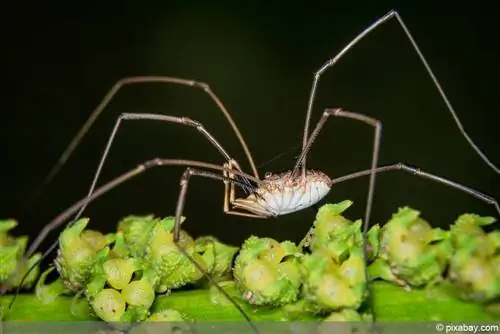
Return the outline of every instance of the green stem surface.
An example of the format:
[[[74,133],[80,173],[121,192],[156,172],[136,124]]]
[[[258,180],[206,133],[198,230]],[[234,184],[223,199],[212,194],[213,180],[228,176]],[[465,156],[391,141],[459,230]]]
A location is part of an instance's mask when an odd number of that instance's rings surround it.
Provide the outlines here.
[[[486,312],[484,306],[459,300],[448,293],[446,288],[442,286],[420,290],[407,291],[393,284],[385,282],[374,282],[372,285],[375,298],[374,305],[378,321],[491,321],[500,320],[500,315]],[[98,320],[89,313],[89,306],[83,298],[74,304],[74,298],[66,296],[57,297],[52,303],[44,304],[33,294],[18,295],[12,311],[6,311],[13,295],[0,296],[0,304],[3,310],[4,321],[81,321]],[[159,311],[165,309],[174,309],[186,315],[192,319],[200,321],[239,321],[243,319],[234,306],[221,296],[207,289],[198,289],[187,291],[177,291],[168,296],[158,297],[153,307],[153,311]],[[254,321],[272,321],[285,320],[283,309],[257,309],[248,305],[242,301],[238,302]],[[229,293],[233,295],[234,291]]]

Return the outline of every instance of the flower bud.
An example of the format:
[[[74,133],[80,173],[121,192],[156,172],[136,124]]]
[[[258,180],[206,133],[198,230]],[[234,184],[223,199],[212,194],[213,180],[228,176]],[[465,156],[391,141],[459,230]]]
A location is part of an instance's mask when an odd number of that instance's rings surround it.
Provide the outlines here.
[[[130,305],[135,306],[139,306],[143,307],[148,308],[152,305],[155,299],[155,293],[154,289],[152,285],[146,278],[142,278],[142,279],[128,283],[123,289],[121,293],[125,301]]]
[[[243,293],[243,296],[250,304],[278,306],[296,301],[298,297],[301,280],[297,255],[300,254],[298,247],[294,243],[287,241],[281,243],[269,238],[259,238],[251,235],[244,243],[236,259],[233,273],[239,290]]]
[[[438,229],[432,229],[428,222],[419,217],[420,212],[404,206],[382,227],[381,234],[380,251],[376,266],[369,270],[372,275],[393,281],[406,287],[419,287],[434,283],[443,279],[442,275],[447,265],[447,261],[452,252],[451,244],[448,233]],[[382,265],[379,260],[386,261],[386,266]],[[391,273],[386,272],[389,268]]]
[[[229,271],[231,268],[233,258],[239,248],[230,246],[219,242],[216,238],[210,237],[202,237],[195,240],[196,247],[196,251],[201,254],[207,267],[208,271],[215,279],[222,276]]]
[[[64,230],[59,237],[60,245],[55,263],[59,273],[64,282],[71,290],[76,291],[80,290],[87,284],[90,279],[93,265],[98,251],[95,247],[102,245],[100,242],[94,242],[94,246],[85,241],[81,236],[82,232],[88,223],[89,219],[84,218],[77,221],[72,225]],[[95,238],[96,234],[91,233],[85,238]]]
[[[127,216],[118,223],[118,232],[122,233],[131,255],[134,257],[139,257],[144,255],[150,236],[151,232],[157,221],[153,215],[143,216],[135,216]]]
[[[121,294],[117,291],[113,289],[103,289],[96,297],[91,303],[92,308],[98,317],[107,322],[115,322],[119,321],[125,312],[126,305],[124,300]]]
[[[114,259],[109,259],[103,264],[103,268],[108,282],[114,289],[120,290],[124,288],[130,281],[135,270],[133,262],[131,259],[124,259],[116,258]]]

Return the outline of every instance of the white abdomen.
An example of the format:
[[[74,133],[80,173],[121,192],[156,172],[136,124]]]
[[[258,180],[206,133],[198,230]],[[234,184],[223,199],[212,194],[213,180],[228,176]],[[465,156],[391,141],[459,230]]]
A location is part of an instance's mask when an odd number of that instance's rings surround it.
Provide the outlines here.
[[[304,179],[299,172],[296,177],[290,171],[288,172],[266,176],[262,183],[255,193],[250,195],[244,199],[235,199],[234,206],[262,216],[275,216],[282,215],[298,211],[311,206],[317,203],[328,194],[331,188],[331,179],[324,173],[318,171],[308,170]]]

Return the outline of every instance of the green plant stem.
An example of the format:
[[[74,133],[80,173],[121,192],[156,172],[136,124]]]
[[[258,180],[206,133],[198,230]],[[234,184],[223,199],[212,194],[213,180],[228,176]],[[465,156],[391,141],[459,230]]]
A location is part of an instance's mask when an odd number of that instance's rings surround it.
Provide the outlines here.
[[[462,301],[450,296],[445,286],[436,287],[431,289],[407,291],[390,283],[384,282],[374,282],[373,288],[377,321],[489,321],[498,320],[499,316],[487,313],[482,305]],[[10,312],[5,312],[13,295],[0,296],[0,304],[3,308],[4,320],[9,321],[85,321],[98,319],[90,315],[87,302],[83,299],[73,304],[73,298],[64,296],[59,297],[49,304],[44,304],[34,295],[19,295],[13,308]],[[153,311],[159,311],[167,308],[178,310],[192,319],[200,321],[238,321],[243,319],[234,306],[219,296],[215,299],[219,302],[213,303],[214,293],[206,289],[199,289],[195,290],[175,292],[168,296],[159,296],[153,307]],[[239,300],[239,303],[254,321],[273,320],[284,320],[284,315],[282,309],[256,309]],[[70,310],[73,305],[74,315]]]

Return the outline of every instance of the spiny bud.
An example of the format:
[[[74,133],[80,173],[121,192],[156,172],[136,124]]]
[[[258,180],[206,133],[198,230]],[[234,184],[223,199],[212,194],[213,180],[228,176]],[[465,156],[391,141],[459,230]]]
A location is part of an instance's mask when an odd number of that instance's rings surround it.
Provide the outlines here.
[[[118,231],[123,234],[125,242],[127,245],[131,256],[136,257],[140,257],[144,255],[150,238],[150,235],[157,221],[153,215],[143,216],[136,216],[132,215],[124,218],[118,223]]]
[[[447,260],[452,253],[452,249],[448,234],[438,228],[432,229],[429,223],[419,217],[420,212],[407,207],[399,209],[383,227],[381,231],[381,238],[379,258],[369,270],[373,279],[378,277],[391,280],[406,287],[413,286],[419,287],[436,282],[442,279],[442,275],[447,264]]]
[[[344,231],[353,222],[341,215],[346,210],[354,203],[350,199],[342,202],[334,204],[324,204],[318,211],[315,222],[313,223],[314,229],[314,235],[311,247],[314,249],[326,246],[331,239],[331,235]]]
[[[314,252],[303,257],[301,263],[301,271],[304,278],[303,293],[306,300],[315,305],[318,311],[332,311],[347,308],[358,309],[364,299],[365,285],[364,276],[361,276],[357,267],[357,259],[353,258],[350,262],[347,262],[343,270],[333,260],[328,254],[320,252]],[[343,274],[347,275],[344,278]]]
[[[73,291],[77,291],[83,288],[90,278],[96,255],[100,249],[96,249],[97,245],[102,246],[102,239],[96,240],[96,233],[86,233],[86,240],[94,238],[94,242],[90,244],[81,237],[82,232],[88,223],[89,219],[84,218],[78,220],[72,225],[64,230],[59,237],[60,245],[55,263],[59,273],[67,286]]]
[[[234,275],[238,288],[243,292],[243,296],[249,303],[257,305],[267,305],[278,306],[296,301],[298,297],[300,285],[300,275],[298,257],[300,253],[298,248],[294,243],[287,241],[281,243],[269,238],[259,238],[251,235],[244,243],[238,256],[235,261],[234,271]]]
[[[28,236],[12,237],[8,232],[12,229],[17,226],[17,221],[10,219],[7,220],[0,220],[0,284],[12,287],[16,287],[20,284],[23,277],[27,272],[29,268],[39,260],[42,254],[37,253],[30,257],[28,261],[24,261],[23,257],[28,241]],[[32,286],[36,279],[39,273],[39,266],[36,266],[24,280],[22,288],[28,288]]]
[[[6,283],[17,268],[18,263],[22,256],[27,242],[27,238],[23,237],[25,238],[11,239],[9,243],[0,247],[0,283]]]
[[[487,233],[481,228],[493,223],[495,219],[491,217],[483,217],[473,214],[465,214],[458,217],[455,223],[450,227],[451,235],[454,251],[450,261],[449,274],[449,278],[457,289],[458,295],[463,299],[482,303],[485,302],[490,302],[500,297],[500,273],[498,256],[500,249],[500,233],[497,231]]]
[[[338,263],[342,262],[348,257],[350,253],[364,247],[364,239],[362,233],[362,221],[360,220],[353,222],[340,214],[352,205],[352,201],[347,200],[336,204],[325,204],[319,210],[315,221],[311,230],[306,238],[310,239],[308,243],[311,251],[319,251],[326,252]],[[380,227],[375,225],[368,231],[367,240],[368,257],[370,261],[377,256],[379,248],[379,233]]]
[[[231,270],[232,260],[239,248],[230,246],[220,242],[215,237],[200,237],[195,240],[196,247],[196,251],[201,254],[207,267],[209,273],[216,279],[222,276]]]
[[[200,271],[179,248],[174,241],[172,232],[175,222],[175,217],[167,217],[155,223],[148,242],[144,259],[156,273],[158,278],[157,292],[164,292],[169,289],[181,287],[187,284],[197,282],[203,275]],[[182,249],[206,270],[206,265],[201,255],[195,252],[195,244],[193,238],[188,235],[185,231],[181,230],[179,244]],[[183,217],[181,222],[185,219]]]

